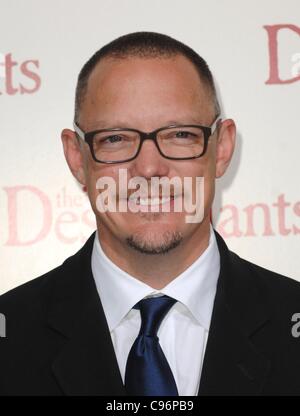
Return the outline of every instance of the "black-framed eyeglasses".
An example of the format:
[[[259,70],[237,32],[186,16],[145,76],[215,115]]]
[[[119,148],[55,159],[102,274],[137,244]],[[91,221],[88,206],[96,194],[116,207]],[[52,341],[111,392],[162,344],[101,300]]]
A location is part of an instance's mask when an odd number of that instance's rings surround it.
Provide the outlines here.
[[[82,131],[75,121],[73,122],[74,129],[77,135],[88,144],[93,158],[96,162],[109,164],[129,162],[137,157],[145,140],[153,140],[161,156],[173,160],[185,160],[198,158],[204,155],[207,149],[209,139],[214,133],[217,127],[218,123],[221,119],[217,117],[211,126],[206,126],[190,124],[184,125],[172,125],[160,128],[148,133],[129,128],[119,128],[103,129],[86,132]]]

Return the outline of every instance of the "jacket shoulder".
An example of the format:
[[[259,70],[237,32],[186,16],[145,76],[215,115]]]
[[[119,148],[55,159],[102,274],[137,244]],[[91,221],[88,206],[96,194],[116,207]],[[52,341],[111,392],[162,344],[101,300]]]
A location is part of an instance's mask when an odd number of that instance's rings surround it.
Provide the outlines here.
[[[250,276],[251,282],[261,289],[268,299],[273,300],[274,306],[276,305],[280,308],[281,306],[288,305],[295,307],[296,305],[300,305],[300,282],[290,277],[265,268],[240,257],[235,253],[229,251],[232,262],[239,265],[239,270],[248,276]],[[240,278],[244,278],[241,275]]]
[[[288,288],[292,290],[300,291],[300,282],[290,277],[278,273],[262,267],[247,260],[243,259],[239,257],[240,260],[248,269],[253,271],[253,273],[257,274],[260,278],[264,280],[266,284],[270,284],[278,286],[278,288],[284,287]]]
[[[45,297],[49,296],[55,283],[60,277],[63,272],[64,266],[64,262],[63,264],[50,271],[23,284],[7,292],[0,296],[0,312],[5,314],[9,312],[16,311],[16,312],[27,311],[33,309],[37,310],[45,304]]]
[[[19,314],[22,310],[27,312],[31,310],[36,313],[39,308],[44,308],[47,303],[47,300],[58,285],[60,290],[67,294],[69,285],[71,284],[70,280],[78,271],[83,262],[89,261],[94,239],[94,232],[79,251],[65,260],[62,264],[40,276],[33,279],[7,292],[0,296],[0,313],[5,313],[9,310],[12,314],[15,310]]]

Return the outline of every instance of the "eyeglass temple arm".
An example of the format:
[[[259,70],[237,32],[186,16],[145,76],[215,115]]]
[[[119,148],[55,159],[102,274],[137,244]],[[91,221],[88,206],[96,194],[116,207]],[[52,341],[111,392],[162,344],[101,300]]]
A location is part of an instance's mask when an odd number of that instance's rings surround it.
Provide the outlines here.
[[[211,135],[213,135],[220,121],[221,123],[222,119],[220,115],[218,115],[215,120],[213,124],[210,126],[211,130]]]
[[[85,140],[85,136],[83,131],[79,128],[75,121],[74,120],[73,125],[74,130],[82,140]]]

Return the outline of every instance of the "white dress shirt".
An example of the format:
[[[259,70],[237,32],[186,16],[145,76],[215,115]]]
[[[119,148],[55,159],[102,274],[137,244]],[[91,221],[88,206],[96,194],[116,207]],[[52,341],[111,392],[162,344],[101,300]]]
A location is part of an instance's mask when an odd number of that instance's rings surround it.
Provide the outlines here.
[[[92,255],[92,271],[111,335],[113,344],[121,375],[124,383],[127,358],[130,350],[139,332],[141,324],[140,311],[136,309],[132,309],[135,304],[147,296],[166,295],[178,300],[164,318],[157,333],[161,347],[173,373],[180,396],[197,396],[199,388],[202,366],[206,345],[220,268],[220,258],[215,236],[211,225],[209,245],[199,258],[171,282],[161,290],[156,290],[125,272],[109,259],[104,252],[99,241],[98,233],[96,233]]]

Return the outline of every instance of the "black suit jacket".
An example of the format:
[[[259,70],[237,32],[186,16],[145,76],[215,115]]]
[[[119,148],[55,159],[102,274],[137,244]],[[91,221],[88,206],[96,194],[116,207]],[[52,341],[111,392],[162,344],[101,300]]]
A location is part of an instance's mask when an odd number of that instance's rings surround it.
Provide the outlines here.
[[[84,246],[60,266],[44,275],[5,294],[0,297],[0,312],[6,315],[7,329],[6,338],[0,338],[0,395],[106,395],[115,396],[126,395],[104,313],[91,271],[91,256],[94,238],[93,233]],[[293,280],[274,273],[244,260],[229,250],[220,235],[215,231],[221,258],[221,268],[201,377],[199,395],[300,395],[300,338],[294,337],[291,331],[293,314],[300,312],[300,284]]]

